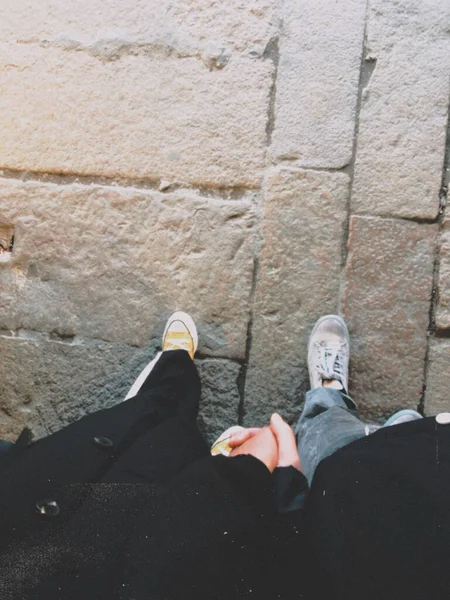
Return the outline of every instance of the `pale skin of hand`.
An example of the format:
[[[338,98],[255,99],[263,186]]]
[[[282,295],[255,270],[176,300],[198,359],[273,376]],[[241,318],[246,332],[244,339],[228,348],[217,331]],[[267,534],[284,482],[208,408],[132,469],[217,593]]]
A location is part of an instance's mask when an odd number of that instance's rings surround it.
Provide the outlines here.
[[[271,472],[277,467],[292,466],[302,472],[301,462],[298,453],[295,435],[291,427],[282,418],[278,413],[274,413],[271,417],[269,426],[261,428],[249,428],[232,435],[228,441],[228,443],[233,449],[230,455],[233,456],[249,454],[257,458],[263,462]]]

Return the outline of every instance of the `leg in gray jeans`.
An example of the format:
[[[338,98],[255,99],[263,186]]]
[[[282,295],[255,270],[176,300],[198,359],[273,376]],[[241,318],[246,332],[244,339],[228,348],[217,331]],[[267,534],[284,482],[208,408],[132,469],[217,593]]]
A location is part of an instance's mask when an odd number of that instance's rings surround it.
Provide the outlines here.
[[[295,430],[298,436],[298,449],[304,473],[310,485],[319,462],[339,449],[354,441],[372,433],[378,429],[378,425],[363,423],[358,417],[356,406],[352,399],[344,393],[330,388],[320,387],[307,392],[304,408]]]

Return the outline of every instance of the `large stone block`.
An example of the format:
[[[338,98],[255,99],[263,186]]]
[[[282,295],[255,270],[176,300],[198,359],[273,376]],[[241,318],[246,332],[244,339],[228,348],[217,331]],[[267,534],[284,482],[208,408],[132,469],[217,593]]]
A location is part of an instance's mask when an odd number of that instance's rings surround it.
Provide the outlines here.
[[[73,344],[50,341],[40,334],[21,338],[0,336],[0,351],[2,358],[0,365],[0,439],[15,440],[23,427],[29,426],[36,438],[52,433],[87,414],[112,406],[123,400],[132,384],[146,364],[153,358],[160,343],[159,339],[153,339],[149,347],[144,349],[133,348],[122,345],[76,339]],[[237,423],[239,400],[236,381],[240,366],[232,361],[205,359],[196,362],[202,382],[202,396],[199,415],[199,425],[206,438],[211,442],[226,428]]]
[[[362,96],[354,183],[352,197],[352,212],[390,216],[432,218],[437,217],[444,154],[449,90],[449,78],[441,75],[447,72],[450,61],[450,39],[448,35],[450,24],[450,5],[437,0],[426,2],[419,0],[376,0],[370,3],[367,48],[367,68],[373,72]]]
[[[3,0],[0,24],[0,41],[38,42],[55,41],[84,46],[106,46],[134,44],[166,45],[175,52],[196,53],[211,42],[239,51],[258,49],[265,45],[272,34],[275,3],[271,0],[230,0],[226,3],[207,0],[135,0],[128,2],[121,0],[80,0],[76,3],[69,3],[62,0],[44,0],[36,4],[29,0]]]
[[[355,125],[358,85],[363,44],[366,0],[349,0],[344,3],[315,0],[302,1],[288,0],[282,4],[282,34],[280,40],[280,56],[276,86],[275,127],[273,134],[273,153],[280,158],[297,159],[301,167],[340,168],[348,164],[351,158]]]
[[[450,394],[449,390],[450,370],[450,340],[431,338],[430,343],[428,358],[427,383],[426,388],[424,409],[426,416],[432,416],[444,412],[450,412]]]
[[[245,390],[245,421],[247,425],[267,423],[270,414],[276,410],[291,421],[297,418],[304,391],[309,387],[306,359],[308,336],[315,321],[320,315],[337,311],[340,277],[340,271],[348,194],[348,177],[343,174],[281,168],[272,170],[268,175],[262,230],[264,245],[261,255],[255,295],[251,350]]]
[[[202,197],[192,191],[180,190],[170,193],[108,186],[62,185],[0,180],[0,223],[15,224],[15,241],[11,261],[0,267],[1,298],[0,329],[38,331],[62,337],[80,336],[144,347],[155,333],[162,333],[165,320],[172,311],[182,309],[192,313],[199,325],[202,354],[235,357],[244,357],[253,266],[255,216],[252,207],[252,196],[232,201]]]
[[[417,408],[420,400],[424,381],[424,364],[427,347],[427,334],[432,287],[434,246],[438,226],[423,225],[401,220],[352,216],[350,223],[349,252],[346,270],[346,284],[342,305],[344,315],[348,324],[351,336],[350,391],[361,411],[368,418],[381,419],[401,408]]]
[[[437,296],[436,319],[436,325],[438,329],[446,329],[450,328],[450,228],[448,228],[448,223],[446,223],[446,229],[443,230],[440,237],[440,250],[438,292]]]
[[[41,172],[135,178],[146,178],[206,186],[258,186],[264,165],[265,131],[273,66],[271,61],[240,57],[233,58],[223,69],[212,69],[196,57],[174,58],[159,50],[145,54],[126,53],[116,60],[105,60],[89,52],[25,44],[21,45],[0,45],[0,125],[2,132],[0,147],[0,167]]]

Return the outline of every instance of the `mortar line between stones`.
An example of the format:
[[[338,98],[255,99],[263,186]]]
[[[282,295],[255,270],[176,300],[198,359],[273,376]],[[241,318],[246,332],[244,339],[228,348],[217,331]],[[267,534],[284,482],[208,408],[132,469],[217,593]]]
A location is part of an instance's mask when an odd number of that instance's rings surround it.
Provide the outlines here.
[[[74,184],[90,186],[121,188],[129,188],[139,190],[153,190],[163,193],[169,193],[179,190],[187,190],[194,191],[205,197],[235,200],[241,199],[246,195],[261,189],[261,185],[253,187],[237,186],[224,186],[210,187],[203,185],[199,185],[166,181],[165,178],[158,179],[97,176],[91,175],[42,172],[8,169],[0,169],[0,179],[11,179],[21,182],[29,182],[46,184],[70,185]]]
[[[421,393],[418,404],[417,411],[424,416],[425,406],[425,397],[427,385],[428,368],[429,360],[430,339],[434,333],[435,327],[435,312],[437,291],[437,287],[439,267],[439,243],[437,239],[434,253],[433,264],[432,289],[431,290],[429,311],[428,324],[424,361],[423,374],[423,383]]]
[[[365,19],[361,55],[358,89],[355,112],[355,123],[353,137],[352,153],[350,161],[346,168],[349,176],[348,198],[346,210],[347,214],[342,240],[341,253],[341,272],[338,302],[338,313],[342,314],[342,300],[345,284],[345,274],[348,255],[348,244],[350,229],[351,203],[352,198],[354,178],[356,157],[358,141],[360,115],[362,100],[362,95],[364,88],[367,84],[367,80],[365,68],[366,62],[366,46],[367,30],[369,15],[369,0],[367,0],[365,10]]]
[[[140,350],[144,350],[151,346],[152,341],[156,340],[159,345],[158,348],[161,349],[160,344],[161,340],[158,338],[151,338],[146,346],[137,346],[121,342],[83,336],[63,336],[35,330],[22,330],[19,335],[17,331],[11,330],[0,330],[0,339],[5,339],[18,341],[44,343],[53,343],[68,346],[78,347],[82,346],[87,347],[97,344],[107,344],[111,346],[118,346]],[[217,361],[226,360],[237,364],[241,366],[244,361],[240,358],[218,355],[209,355],[197,353],[194,360],[202,361],[206,360],[213,361]]]
[[[352,213],[352,216],[357,216],[361,218],[369,218],[380,220],[396,220],[416,223],[417,224],[427,224],[431,225],[440,223],[442,219],[442,215],[443,211],[440,209],[438,215],[433,218],[413,217],[396,215],[363,213],[357,212]]]
[[[450,97],[449,99],[446,132],[446,137],[441,186],[439,191],[438,202],[438,215],[439,229],[436,238],[436,246],[434,252],[433,269],[432,286],[429,310],[429,320],[424,361],[423,382],[422,390],[417,409],[423,416],[425,411],[425,398],[428,380],[429,364],[430,338],[434,337],[447,337],[447,332],[436,330],[436,312],[438,293],[439,274],[440,262],[440,239],[444,224],[444,217],[447,200],[450,164]]]
[[[259,271],[259,260],[258,256],[255,256],[253,262],[252,282],[249,300],[249,318],[247,326],[245,357],[241,367],[236,381],[240,400],[239,399],[238,412],[238,424],[243,425],[245,413],[245,390],[246,380],[252,344],[252,333],[254,318],[254,313],[253,309],[254,303],[254,299]]]

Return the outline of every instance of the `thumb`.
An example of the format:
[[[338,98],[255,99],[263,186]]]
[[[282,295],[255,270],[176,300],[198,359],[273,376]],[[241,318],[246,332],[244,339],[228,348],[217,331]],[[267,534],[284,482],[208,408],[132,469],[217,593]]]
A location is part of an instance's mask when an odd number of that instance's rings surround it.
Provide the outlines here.
[[[294,432],[287,422],[286,423],[278,413],[274,413],[271,418],[270,425],[276,439],[278,447],[278,467],[293,466],[301,471],[301,466]]]

